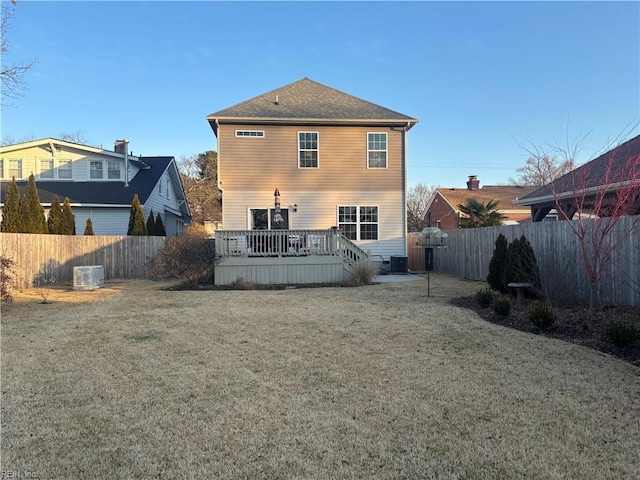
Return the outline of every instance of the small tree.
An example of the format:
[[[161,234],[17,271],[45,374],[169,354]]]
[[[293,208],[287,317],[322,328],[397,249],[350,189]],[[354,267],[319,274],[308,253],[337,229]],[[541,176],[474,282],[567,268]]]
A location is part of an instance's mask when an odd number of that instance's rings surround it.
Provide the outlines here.
[[[19,233],[21,225],[20,208],[20,194],[14,176],[8,188],[5,197],[2,213],[1,231],[7,233]]]
[[[422,230],[424,226],[424,218],[429,200],[436,188],[427,186],[422,183],[420,183],[408,189],[407,196],[407,227],[409,232],[418,232]]]
[[[613,252],[640,226],[640,154],[638,148],[640,144],[640,135],[629,140],[619,144],[605,153],[571,171],[549,184],[550,194],[553,198],[554,206],[560,219],[566,220],[578,243],[582,265],[585,271],[589,285],[589,315],[593,318],[594,306],[599,303],[598,287],[611,260]],[[586,134],[567,144],[566,149],[556,143],[541,147],[534,145],[525,149],[531,156],[540,160],[543,164],[547,155],[545,148],[549,148],[567,164],[573,167],[586,137]],[[630,215],[633,220],[626,224],[625,229],[614,237],[612,231],[622,217]]]
[[[86,222],[85,228],[84,231],[84,235],[94,235],[94,234],[91,217],[90,219],[89,217]]]
[[[166,236],[166,232],[160,213],[158,213],[156,218],[155,225],[156,228],[155,233],[156,236]]]
[[[147,234],[151,236],[155,236],[156,234],[156,229],[155,218],[153,212],[151,208],[146,224]]]
[[[70,203],[70,199],[66,196],[62,207],[62,222],[61,235],[76,235],[75,218]]]
[[[487,278],[487,282],[492,289],[497,290],[503,293],[507,292],[504,282],[504,274],[508,258],[508,243],[505,237],[501,232],[496,239],[494,252],[489,264],[489,272]]]
[[[501,225],[505,217],[497,209],[498,201],[490,200],[485,204],[474,198],[470,198],[463,204],[459,204],[458,208],[463,215],[460,221],[460,228],[476,228]]]
[[[53,234],[58,235],[62,234],[63,214],[61,205],[57,194],[55,194],[50,208],[47,220],[47,225],[49,234]]]
[[[22,221],[20,233],[44,234],[48,233],[48,230],[44,210],[40,202],[35,179],[35,177],[32,173],[29,178],[25,192],[20,201],[20,216]]]
[[[129,224],[128,228],[127,235],[138,236],[143,236],[147,235],[147,231],[145,223],[143,211],[137,194],[135,194],[133,198],[130,214]]]

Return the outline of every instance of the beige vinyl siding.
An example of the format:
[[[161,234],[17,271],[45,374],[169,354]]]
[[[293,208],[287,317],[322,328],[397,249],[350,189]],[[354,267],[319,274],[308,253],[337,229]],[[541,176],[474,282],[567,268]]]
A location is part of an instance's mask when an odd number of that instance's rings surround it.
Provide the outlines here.
[[[315,191],[288,190],[279,187],[281,195],[281,207],[286,208],[297,203],[297,212],[289,211],[289,229],[328,229],[337,225],[337,205],[378,206],[378,240],[353,242],[375,255],[380,255],[386,259],[392,255],[406,255],[406,245],[404,233],[404,201],[400,186],[396,190],[368,191],[349,191],[328,189],[322,189]],[[250,229],[249,208],[272,208],[274,204],[274,195],[275,185],[265,184],[262,190],[224,191],[224,213],[223,224],[225,229],[236,230]]]
[[[237,189],[248,190],[273,189],[277,187],[282,191],[313,187],[335,190],[381,191],[386,190],[403,190],[404,174],[402,167],[403,132],[400,128],[361,126],[259,126],[265,133],[264,138],[244,138],[235,136],[235,130],[256,130],[257,126],[243,125],[221,125],[218,132],[218,152],[220,160],[219,179],[226,194]],[[318,152],[319,168],[298,168],[298,132],[318,132],[319,142]],[[387,169],[367,169],[367,133],[387,133]]]
[[[124,159],[102,154],[82,151],[63,147],[61,151],[56,150],[53,156],[46,145],[40,145],[1,154],[5,164],[3,175],[3,179],[11,179],[8,175],[9,166],[8,159],[22,159],[22,179],[27,179],[32,173],[36,176],[36,180],[51,181],[57,180],[66,181],[90,181],[90,161],[102,161],[104,177],[98,181],[124,181]],[[57,171],[59,160],[72,160],[72,178],[59,178]],[[54,159],[54,173],[53,178],[41,178],[41,161],[47,159]],[[121,175],[119,179],[107,179],[108,164],[109,160],[121,162]],[[139,169],[130,162],[129,167],[129,180],[133,178]]]

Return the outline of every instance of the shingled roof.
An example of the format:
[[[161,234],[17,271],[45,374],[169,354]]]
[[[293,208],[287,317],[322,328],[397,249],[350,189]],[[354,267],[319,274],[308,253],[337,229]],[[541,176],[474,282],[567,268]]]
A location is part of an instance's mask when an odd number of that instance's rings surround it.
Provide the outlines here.
[[[521,205],[531,205],[541,202],[547,202],[555,196],[560,196],[564,193],[573,195],[574,189],[583,190],[596,189],[603,186],[612,187],[619,183],[640,178],[640,134],[594,159],[520,199],[517,203]]]
[[[50,204],[56,193],[61,200],[68,196],[72,204],[87,205],[120,206],[130,206],[134,195],[137,193],[142,204],[146,202],[165,170],[173,159],[173,157],[143,157],[139,159],[150,167],[140,170],[130,182],[128,187],[124,187],[124,182],[116,182],[92,181],[88,182],[68,181],[36,181],[38,195],[42,204]],[[1,181],[0,186],[0,198],[4,201],[10,181]],[[25,193],[27,183],[26,179],[16,182],[21,195]]]
[[[210,114],[206,117],[217,134],[217,123],[234,123],[244,121],[250,121],[264,123],[332,123],[395,124],[413,126],[418,122],[416,119],[364,100],[319,83],[306,77],[300,80],[260,95],[225,109]]]
[[[528,216],[529,208],[513,204],[514,201],[532,192],[537,187],[517,186],[484,186],[476,190],[471,190],[464,188],[437,188],[436,191],[450,203],[454,209],[458,210],[458,204],[464,204],[468,200],[473,198],[485,204],[492,200],[498,202],[497,210],[521,210]]]

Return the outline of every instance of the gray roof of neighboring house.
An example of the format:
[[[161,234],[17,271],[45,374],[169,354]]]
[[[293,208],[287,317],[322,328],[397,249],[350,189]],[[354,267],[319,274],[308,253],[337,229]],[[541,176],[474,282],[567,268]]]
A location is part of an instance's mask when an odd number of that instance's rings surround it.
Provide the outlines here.
[[[227,122],[246,120],[263,121],[304,121],[315,120],[364,123],[368,121],[375,123],[396,123],[414,125],[418,121],[411,117],[361,99],[306,78],[273,90],[207,116],[215,131],[214,121]]]
[[[138,171],[134,178],[130,181],[128,187],[124,187],[124,182],[90,181],[85,182],[71,181],[51,181],[37,180],[36,185],[41,203],[50,204],[56,193],[62,202],[65,197],[69,197],[71,204],[85,204],[110,206],[123,205],[131,205],[134,194],[138,194],[139,199],[142,204],[146,202],[164,172],[172,161],[174,157],[141,157],[140,161],[144,162],[149,167]],[[4,202],[6,191],[12,181],[4,180],[0,184],[0,201]],[[27,184],[27,180],[15,181],[22,196]]]
[[[576,190],[588,189],[597,189],[604,186],[610,187],[622,182],[640,178],[640,134],[575,169],[533,192],[519,199],[517,203],[521,205],[529,205],[547,201],[555,196]],[[631,171],[636,168],[635,172]]]

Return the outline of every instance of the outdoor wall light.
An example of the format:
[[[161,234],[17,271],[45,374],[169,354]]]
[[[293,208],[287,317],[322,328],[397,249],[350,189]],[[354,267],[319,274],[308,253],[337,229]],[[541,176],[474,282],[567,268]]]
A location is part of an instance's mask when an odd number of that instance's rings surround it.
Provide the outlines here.
[[[292,212],[297,212],[297,206],[298,208],[297,204],[293,204],[295,205],[289,205],[289,210],[290,208]]]

